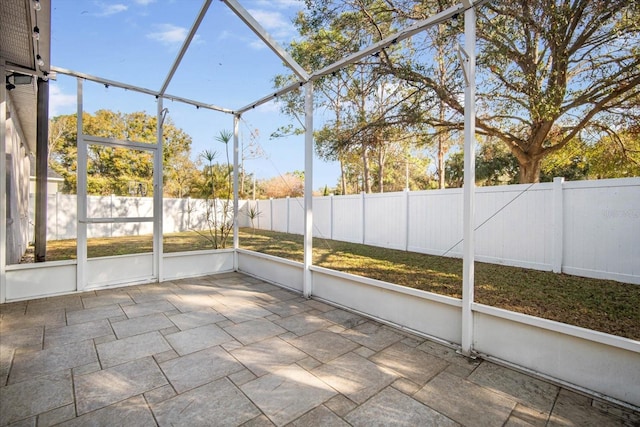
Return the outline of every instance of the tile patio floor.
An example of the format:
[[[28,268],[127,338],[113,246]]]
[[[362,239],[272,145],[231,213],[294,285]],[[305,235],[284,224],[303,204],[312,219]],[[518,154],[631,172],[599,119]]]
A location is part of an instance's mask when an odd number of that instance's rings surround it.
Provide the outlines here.
[[[203,425],[212,426],[316,426],[451,426],[640,425],[640,414],[593,399],[485,361],[470,361],[448,348],[314,300],[305,300],[299,295],[241,274],[227,274],[0,305],[0,426],[102,425],[107,426]]]

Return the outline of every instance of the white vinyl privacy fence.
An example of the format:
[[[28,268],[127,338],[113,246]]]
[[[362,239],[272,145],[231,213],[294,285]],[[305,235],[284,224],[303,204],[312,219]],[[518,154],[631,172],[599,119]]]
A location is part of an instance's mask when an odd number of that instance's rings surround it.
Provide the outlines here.
[[[547,183],[476,188],[476,257],[478,261],[516,266],[640,284],[640,178],[606,180]],[[456,257],[462,256],[462,189],[420,191],[319,197],[313,199],[314,236],[324,238],[429,254]],[[250,207],[256,207],[259,214],[253,222],[256,228],[303,235],[304,227],[303,198],[240,201],[240,226],[252,226],[247,212]],[[163,231],[167,233],[207,228],[205,200],[186,199],[163,199]],[[91,196],[87,199],[90,217],[143,217],[152,215],[152,198],[109,196]],[[48,215],[48,240],[76,238],[76,195],[53,194],[49,196]],[[88,237],[101,237],[152,234],[152,222],[145,223],[92,224],[88,230]]]
[[[165,198],[163,202],[163,232],[168,233],[208,229],[210,225],[207,218],[212,218],[213,201],[185,198],[177,199]],[[113,196],[87,196],[87,204],[88,216],[92,218],[137,217],[153,217],[153,197],[125,197]],[[58,193],[48,195],[47,218],[47,240],[76,239],[77,203],[77,196]],[[134,222],[128,223],[90,224],[87,231],[88,237],[112,237],[134,235],[151,235],[153,231],[153,222]],[[216,200],[215,206],[220,221],[224,216],[223,211],[223,204],[231,203],[227,211],[230,216],[233,212],[232,203],[225,200]],[[240,201],[241,209],[246,202]],[[34,206],[32,194],[31,206]],[[31,211],[31,218],[35,215]]]
[[[477,261],[516,266],[640,284],[640,178],[568,182],[557,179],[552,183],[546,183],[476,188],[476,257]],[[318,237],[430,254],[462,257],[462,189],[421,191],[318,197],[313,200],[314,236]],[[303,234],[303,198],[248,201],[246,207],[256,206],[261,215],[254,221],[256,228],[299,234]],[[240,220],[249,225],[245,214]]]

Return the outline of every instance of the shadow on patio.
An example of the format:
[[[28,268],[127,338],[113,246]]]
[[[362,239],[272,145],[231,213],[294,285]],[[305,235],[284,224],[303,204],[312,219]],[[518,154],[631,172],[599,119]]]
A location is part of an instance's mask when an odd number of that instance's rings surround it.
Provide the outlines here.
[[[238,273],[231,273],[155,284],[135,286],[0,305],[0,426],[11,425],[282,425],[442,425],[446,426],[639,425],[640,414],[560,387],[486,361],[466,359],[449,348],[343,310]]]

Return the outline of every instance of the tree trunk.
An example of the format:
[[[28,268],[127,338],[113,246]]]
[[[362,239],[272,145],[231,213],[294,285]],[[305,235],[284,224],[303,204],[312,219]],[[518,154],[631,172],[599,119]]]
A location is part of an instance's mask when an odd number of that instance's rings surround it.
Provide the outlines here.
[[[438,189],[445,189],[445,163],[444,158],[445,152],[444,143],[443,138],[444,140],[444,135],[440,134],[438,137],[438,151],[437,155],[438,159],[437,171],[438,175]]]
[[[369,163],[367,146],[365,146],[362,153],[363,165],[363,191],[368,194],[371,193]]]
[[[536,183],[540,182],[541,158],[530,158],[523,162],[519,159],[519,183],[523,184],[526,183]]]
[[[340,170],[341,190],[341,194],[346,196],[347,192],[347,186],[345,174],[345,168],[344,163],[342,159],[339,160],[340,164]]]
[[[384,167],[385,161],[384,156],[383,149],[384,148],[380,147],[378,157],[378,176],[379,188],[379,192],[382,193],[384,192],[384,171],[385,173]]]

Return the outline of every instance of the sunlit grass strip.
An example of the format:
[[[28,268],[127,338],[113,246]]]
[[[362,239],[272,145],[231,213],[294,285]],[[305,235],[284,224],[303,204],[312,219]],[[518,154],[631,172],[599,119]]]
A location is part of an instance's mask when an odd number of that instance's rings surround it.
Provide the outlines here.
[[[625,337],[640,341],[640,286],[606,280],[592,279],[514,267],[476,262],[475,272],[475,300],[480,303]],[[313,263],[319,266],[457,298],[461,298],[462,280],[462,263],[460,259],[441,257],[344,242],[314,238]],[[296,261],[303,261],[303,236],[262,230],[243,229],[240,233],[240,247]],[[88,254],[92,257],[152,252],[152,243],[150,236],[88,239]],[[192,232],[164,234],[164,253],[211,249],[209,241]],[[47,260],[75,259],[76,240],[48,241]]]

